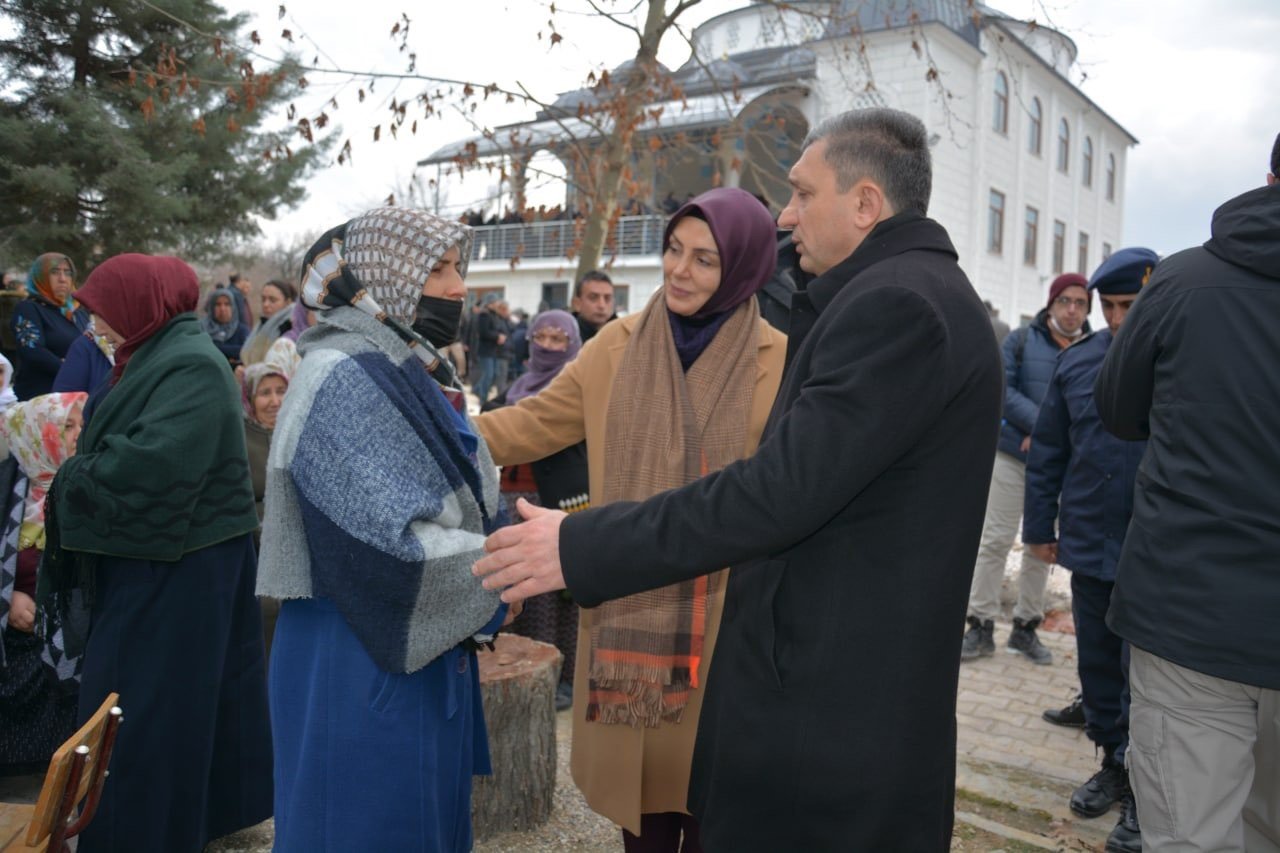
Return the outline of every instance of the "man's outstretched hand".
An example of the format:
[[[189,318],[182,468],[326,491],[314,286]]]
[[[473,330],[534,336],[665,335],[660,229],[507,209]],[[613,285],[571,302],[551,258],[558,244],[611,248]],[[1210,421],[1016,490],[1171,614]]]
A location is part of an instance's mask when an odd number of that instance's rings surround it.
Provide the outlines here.
[[[473,573],[482,579],[485,589],[502,589],[501,599],[511,604],[545,592],[564,589],[565,585],[559,557],[559,530],[566,513],[561,511],[535,507],[522,498],[517,501],[517,510],[524,522],[500,529],[487,538],[484,547],[486,555],[473,566]]]

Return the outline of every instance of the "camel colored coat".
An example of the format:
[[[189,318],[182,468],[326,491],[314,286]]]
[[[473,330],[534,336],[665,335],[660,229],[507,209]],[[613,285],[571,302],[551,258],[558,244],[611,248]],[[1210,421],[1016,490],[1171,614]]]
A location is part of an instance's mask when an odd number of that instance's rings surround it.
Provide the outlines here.
[[[574,687],[571,769],[573,778],[593,810],[638,835],[641,813],[687,812],[687,794],[695,734],[703,700],[708,669],[720,625],[727,572],[719,572],[709,585],[704,653],[699,668],[699,688],[692,690],[681,722],[651,728],[585,722],[593,609],[581,609]],[[591,501],[596,507],[602,503],[606,417],[614,379],[640,313],[607,324],[541,393],[510,406],[479,415],[474,421],[498,465],[529,463],[586,439]],[[758,368],[747,433],[745,456],[755,451],[781,381],[786,351],[786,337],[761,320],[759,326]]]

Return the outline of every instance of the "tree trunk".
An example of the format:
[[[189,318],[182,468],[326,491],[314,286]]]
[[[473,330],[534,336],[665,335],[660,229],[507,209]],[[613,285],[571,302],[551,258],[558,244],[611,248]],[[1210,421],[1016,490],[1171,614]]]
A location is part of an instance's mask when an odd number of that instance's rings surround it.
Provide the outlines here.
[[[556,735],[554,700],[562,657],[554,646],[511,634],[501,634],[496,641],[496,651],[478,654],[481,690],[494,775],[476,778],[472,799],[472,820],[475,839],[480,842],[501,832],[529,830],[546,822],[550,818],[556,781]]]

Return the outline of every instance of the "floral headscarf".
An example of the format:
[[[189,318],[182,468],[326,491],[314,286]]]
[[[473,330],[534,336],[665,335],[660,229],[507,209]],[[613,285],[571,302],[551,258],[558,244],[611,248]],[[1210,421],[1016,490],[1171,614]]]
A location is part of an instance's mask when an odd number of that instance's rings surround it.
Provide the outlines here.
[[[0,414],[17,402],[16,395],[12,388],[12,382],[14,371],[12,364],[6,357],[0,354]]]
[[[74,264],[68,256],[58,253],[46,253],[37,257],[30,268],[26,282],[26,291],[31,296],[40,299],[57,308],[70,321],[74,322],[74,314],[79,305],[73,296],[76,271]],[[70,266],[73,283],[73,288],[60,303],[55,296],[50,285],[49,276],[52,269],[63,260]]]
[[[354,306],[391,328],[444,384],[458,384],[449,364],[436,349],[411,328],[424,283],[435,265],[453,246],[460,251],[459,275],[465,276],[471,249],[472,230],[463,224],[414,209],[385,207],[371,210],[324,234],[304,258],[301,301],[307,307],[322,311],[341,306]]]
[[[277,376],[284,380],[287,388],[290,378],[277,366],[261,361],[246,368],[241,379],[242,395],[242,403],[245,416],[257,423],[261,423],[256,416],[254,404],[254,397],[258,387],[263,380],[271,376]]]
[[[0,417],[0,428],[7,438],[10,449],[29,481],[19,548],[44,546],[44,502],[49,486],[62,463],[73,455],[76,449],[66,441],[67,420],[73,411],[83,406],[88,395],[84,392],[64,392],[39,396],[14,405]]]

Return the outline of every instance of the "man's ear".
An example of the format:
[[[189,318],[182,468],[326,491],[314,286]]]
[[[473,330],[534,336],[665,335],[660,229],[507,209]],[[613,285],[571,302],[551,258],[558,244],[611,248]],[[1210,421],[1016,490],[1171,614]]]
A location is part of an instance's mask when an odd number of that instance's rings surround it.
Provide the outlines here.
[[[859,229],[870,230],[875,224],[891,215],[886,197],[881,187],[871,180],[864,178],[857,183],[851,191],[854,195],[855,203],[854,222]]]

